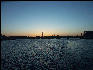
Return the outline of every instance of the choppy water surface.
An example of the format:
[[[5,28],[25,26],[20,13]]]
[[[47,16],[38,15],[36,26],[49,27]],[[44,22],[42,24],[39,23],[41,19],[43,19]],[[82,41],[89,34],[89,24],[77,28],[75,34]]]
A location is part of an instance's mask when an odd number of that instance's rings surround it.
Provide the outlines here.
[[[93,70],[93,40],[76,39],[68,39],[70,40],[62,39],[19,39],[17,40],[12,40],[2,41],[1,44],[1,70]]]

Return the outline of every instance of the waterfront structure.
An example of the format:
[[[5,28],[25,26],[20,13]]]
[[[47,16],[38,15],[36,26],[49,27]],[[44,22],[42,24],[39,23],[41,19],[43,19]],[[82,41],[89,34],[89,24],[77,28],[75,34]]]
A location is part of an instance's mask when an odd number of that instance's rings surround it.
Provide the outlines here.
[[[83,37],[86,39],[93,39],[93,31],[84,31]]]

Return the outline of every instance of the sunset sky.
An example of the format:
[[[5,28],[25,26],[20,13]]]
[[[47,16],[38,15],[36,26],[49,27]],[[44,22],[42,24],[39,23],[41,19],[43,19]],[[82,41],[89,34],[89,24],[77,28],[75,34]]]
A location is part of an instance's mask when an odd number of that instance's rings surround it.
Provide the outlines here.
[[[54,35],[52,34],[59,35],[78,35],[82,32],[86,30],[89,31],[87,30],[93,31],[93,1],[91,2],[90,0],[89,2],[87,1],[69,1],[8,1],[4,2],[5,1],[1,2],[1,33],[8,36],[20,35],[33,36],[41,36],[41,33],[44,32],[44,35]]]

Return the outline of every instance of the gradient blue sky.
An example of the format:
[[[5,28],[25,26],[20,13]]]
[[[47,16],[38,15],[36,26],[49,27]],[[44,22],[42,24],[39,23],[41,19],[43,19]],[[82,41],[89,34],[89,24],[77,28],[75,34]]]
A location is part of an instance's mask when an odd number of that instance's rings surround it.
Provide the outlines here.
[[[93,2],[89,1],[90,2],[86,1],[68,1],[26,1],[17,1],[9,1],[5,2],[1,2],[1,33],[7,35],[7,36],[14,35],[23,35],[32,36],[41,35],[41,32],[44,32],[44,35],[51,35],[53,34],[58,35],[56,34],[63,35],[74,35],[79,34],[85,30],[93,30]]]

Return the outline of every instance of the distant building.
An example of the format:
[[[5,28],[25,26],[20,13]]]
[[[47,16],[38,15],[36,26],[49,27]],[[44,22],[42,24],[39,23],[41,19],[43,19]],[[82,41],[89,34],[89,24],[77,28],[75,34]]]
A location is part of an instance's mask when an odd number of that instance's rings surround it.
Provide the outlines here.
[[[6,36],[1,34],[1,40],[7,40],[9,38]]]
[[[40,36],[36,36],[36,39],[40,39]]]
[[[42,35],[41,38],[43,39],[44,38],[43,33],[42,31]]]
[[[3,37],[1,33],[1,35],[1,40]]]
[[[82,37],[82,32],[81,35]]]
[[[43,36],[43,31],[42,33],[42,38]]]
[[[27,36],[9,36],[9,38],[14,39],[27,39]]]
[[[85,39],[93,39],[93,31],[84,31],[84,34],[83,35]]]

